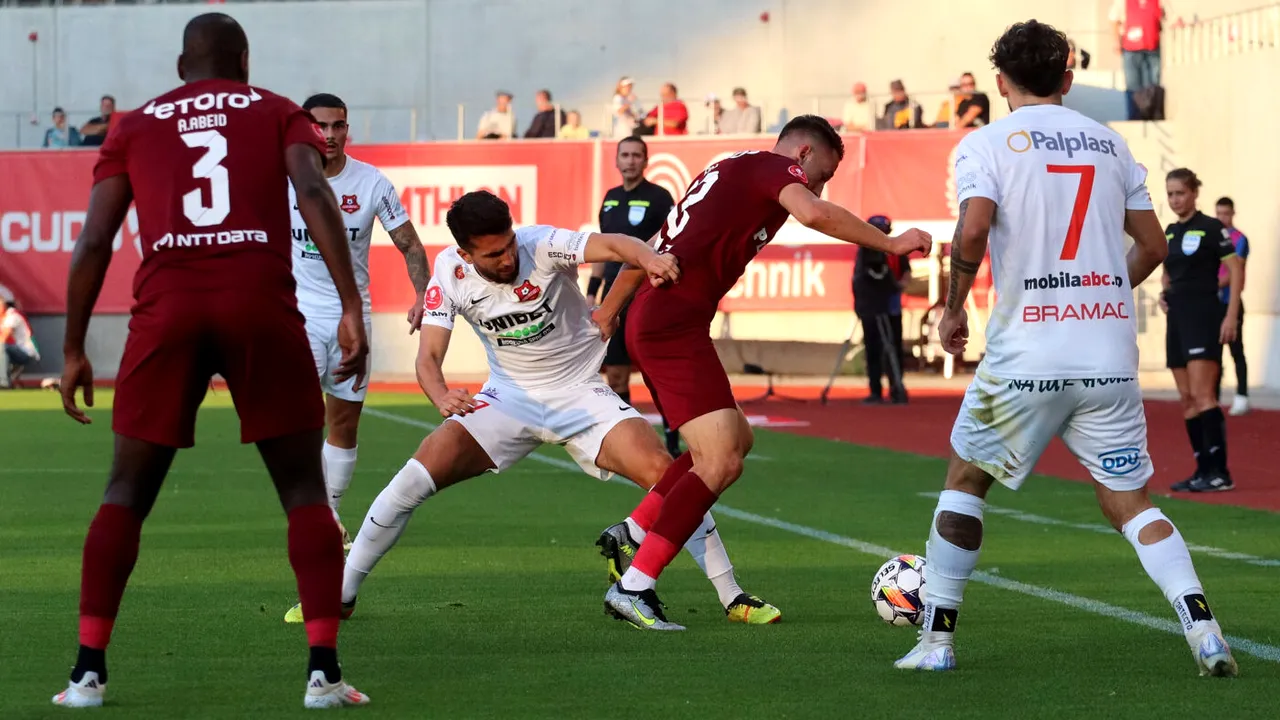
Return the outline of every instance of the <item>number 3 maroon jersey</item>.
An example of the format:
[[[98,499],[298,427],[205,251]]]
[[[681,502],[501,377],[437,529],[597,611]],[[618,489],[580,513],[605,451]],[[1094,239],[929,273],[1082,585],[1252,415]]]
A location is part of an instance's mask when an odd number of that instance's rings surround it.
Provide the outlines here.
[[[136,302],[173,290],[196,291],[242,287],[294,295],[290,255],[291,238],[285,148],[296,143],[311,145],[323,154],[325,144],[308,113],[289,100],[265,90],[229,80],[213,79],[187,84],[158,97],[125,116],[107,138],[94,171],[94,182],[127,173],[136,204],[143,262],[133,281]]]
[[[682,199],[671,211],[660,233],[660,251],[671,253],[679,259],[681,278],[677,284],[656,289],[665,305],[676,299],[710,321],[719,302],[743,274],[747,265],[773,237],[790,215],[778,201],[780,191],[791,183],[807,183],[805,172],[791,159],[773,152],[751,151],[737,154],[711,165],[695,179]],[[641,292],[652,289],[646,283]]]

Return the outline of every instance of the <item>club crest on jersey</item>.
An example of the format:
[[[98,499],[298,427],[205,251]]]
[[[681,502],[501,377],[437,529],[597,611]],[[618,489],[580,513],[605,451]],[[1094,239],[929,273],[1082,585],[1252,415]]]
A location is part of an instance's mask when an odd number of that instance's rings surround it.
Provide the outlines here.
[[[1198,249],[1204,234],[1203,231],[1186,231],[1181,240],[1181,248],[1184,255],[1193,255]]]
[[[643,206],[635,205],[631,205],[628,209],[628,221],[633,226],[637,226],[643,222],[647,208]]]
[[[526,280],[519,286],[513,289],[518,302],[530,302],[536,299],[541,295],[542,289],[532,284],[529,280]]]
[[[437,310],[442,306],[443,302],[442,289],[438,286],[433,285],[427,289],[425,296],[425,308],[429,310]]]
[[[803,169],[797,165],[793,165],[788,168],[788,172],[803,182],[807,184],[808,181],[807,176]]]
[[[463,280],[465,277],[465,271],[463,267],[459,265],[454,267],[454,275],[457,280]]]
[[[349,214],[353,214],[360,210],[360,206],[357,195],[347,195],[343,194],[341,200],[340,209]]]

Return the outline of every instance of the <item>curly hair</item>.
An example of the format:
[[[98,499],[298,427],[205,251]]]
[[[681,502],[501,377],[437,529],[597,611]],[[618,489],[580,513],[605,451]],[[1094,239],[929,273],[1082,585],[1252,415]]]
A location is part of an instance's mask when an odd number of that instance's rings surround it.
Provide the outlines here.
[[[1070,46],[1065,34],[1050,25],[1032,19],[1009,27],[993,45],[990,55],[990,60],[995,68],[1016,86],[1039,97],[1048,97],[1060,92],[1066,71]]]

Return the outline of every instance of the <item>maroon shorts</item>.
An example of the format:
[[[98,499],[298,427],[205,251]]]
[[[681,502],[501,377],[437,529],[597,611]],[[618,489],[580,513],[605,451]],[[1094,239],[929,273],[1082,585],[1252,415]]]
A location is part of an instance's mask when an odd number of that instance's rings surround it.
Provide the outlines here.
[[[658,409],[673,430],[689,421],[714,411],[737,407],[727,374],[719,360],[710,336],[710,321],[699,318],[702,313],[693,313],[666,306],[662,292],[642,291],[629,307],[626,328],[626,343],[633,363],[640,371]]]
[[[324,409],[321,391],[302,316],[288,299],[242,291],[193,294],[169,293],[135,306],[117,379],[113,413],[113,429],[117,434],[177,449],[193,446],[196,414],[215,373],[225,378],[241,424],[241,442],[250,443],[323,428]]]

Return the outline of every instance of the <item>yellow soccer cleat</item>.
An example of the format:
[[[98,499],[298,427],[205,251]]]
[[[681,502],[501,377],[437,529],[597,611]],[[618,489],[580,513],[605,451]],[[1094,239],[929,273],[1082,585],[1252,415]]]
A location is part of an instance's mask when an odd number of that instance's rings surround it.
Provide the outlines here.
[[[742,593],[724,610],[729,621],[751,625],[763,625],[776,623],[782,619],[781,610],[753,595]]]
[[[284,617],[284,622],[288,624],[299,624],[305,622],[301,605],[299,602],[289,609]],[[349,603],[343,603],[340,616],[342,620],[346,620],[350,618],[354,612],[356,602],[354,599]]]

